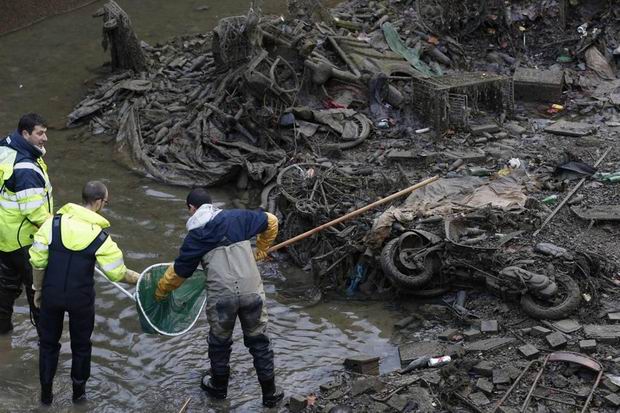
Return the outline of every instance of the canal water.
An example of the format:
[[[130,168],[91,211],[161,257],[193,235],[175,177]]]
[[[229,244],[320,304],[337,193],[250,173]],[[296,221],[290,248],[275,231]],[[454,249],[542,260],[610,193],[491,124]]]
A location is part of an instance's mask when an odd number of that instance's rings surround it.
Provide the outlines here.
[[[109,57],[101,48],[101,20],[90,17],[104,2],[98,2],[74,12],[48,19],[24,30],[0,37],[0,133],[4,135],[14,129],[21,114],[34,111],[46,117],[50,124],[46,158],[54,188],[56,206],[79,201],[81,187],[87,180],[102,179],[110,188],[110,205],[102,212],[112,223],[111,234],[124,252],[127,265],[138,272],[152,263],[173,261],[184,234],[187,215],[184,205],[185,188],[166,186],[128,170],[115,162],[110,137],[93,137],[84,129],[63,129],[66,116],[87,91],[86,82],[102,74],[101,66]],[[229,400],[215,403],[205,396],[199,386],[200,378],[208,367],[206,317],[202,317],[192,331],[181,337],[171,338],[142,334],[133,302],[101,277],[97,276],[96,324],[92,339],[93,345],[92,370],[87,390],[88,401],[79,407],[71,404],[70,353],[67,323],[64,332],[53,406],[45,409],[39,405],[37,334],[29,321],[27,304],[23,296],[16,302],[13,333],[0,337],[0,412],[54,411],[59,412],[178,412],[182,404],[191,397],[188,412],[261,412],[260,391],[248,352],[243,346],[238,325],[235,332]],[[403,315],[385,303],[369,302],[326,301],[312,305],[303,292],[312,286],[310,275],[283,262],[262,264],[270,317],[270,331],[276,356],[277,381],[287,394],[306,394],[340,374],[344,357],[361,354],[381,356],[381,371],[386,372],[398,367],[397,349],[391,341],[393,320]],[[223,17],[246,13],[247,1],[184,0],[179,2],[164,0],[118,0],[119,4],[129,13],[139,38],[151,44],[162,42],[171,37],[208,31]],[[235,198],[251,209],[257,206],[256,196],[224,187],[213,191],[214,198],[226,208]],[[265,13],[286,14],[286,2],[276,0],[265,0],[263,7]],[[207,11],[197,11],[202,6],[209,6]]]

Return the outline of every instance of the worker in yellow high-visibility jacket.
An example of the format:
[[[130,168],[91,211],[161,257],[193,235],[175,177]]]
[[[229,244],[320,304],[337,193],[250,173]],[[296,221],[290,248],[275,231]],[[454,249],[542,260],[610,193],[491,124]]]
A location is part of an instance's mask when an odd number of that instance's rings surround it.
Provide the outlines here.
[[[79,401],[84,397],[86,382],[90,375],[90,365],[92,345],[90,339],[93,331],[95,311],[94,268],[96,263],[111,281],[123,281],[135,285],[140,275],[125,266],[121,251],[105,230],[111,224],[98,213],[108,201],[108,192],[106,186],[97,180],[86,184],[82,192],[83,205],[70,203],[63,206],[56,215],[45,222],[34,236],[34,243],[30,251],[30,261],[34,269],[33,282],[35,304],[40,310],[39,331],[40,335],[39,356],[39,367],[42,403],[50,405],[53,399],[52,386],[58,361],[64,314],[68,312],[72,357],[71,377],[73,384],[73,401]]]
[[[53,212],[52,189],[47,172],[47,167],[42,158],[45,153],[45,145],[48,139],[46,133],[46,121],[39,115],[32,113],[21,116],[17,128],[11,135],[0,141],[0,334],[6,334],[13,329],[12,318],[14,302],[21,293],[23,284],[26,291],[33,321],[37,325],[38,311],[34,306],[32,284],[32,269],[28,260],[28,250],[33,241],[33,237],[38,228]]]

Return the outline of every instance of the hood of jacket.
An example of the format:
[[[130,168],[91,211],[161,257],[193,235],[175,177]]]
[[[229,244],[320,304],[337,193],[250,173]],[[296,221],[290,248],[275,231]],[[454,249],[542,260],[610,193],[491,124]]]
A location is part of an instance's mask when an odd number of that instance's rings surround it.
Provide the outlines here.
[[[222,210],[218,208],[211,204],[202,204],[196,211],[188,220],[186,226],[188,231],[203,227],[208,223],[214,219]]]
[[[62,214],[68,217],[75,218],[79,220],[83,221],[87,223],[96,225],[104,229],[109,227],[110,225],[109,221],[105,218],[97,213],[82,206],[72,203],[68,203],[58,210],[57,214]]]
[[[20,154],[30,159],[35,160],[41,157],[44,153],[40,149],[33,145],[29,142],[20,134],[15,130],[5,139],[0,143],[10,147],[15,150]]]

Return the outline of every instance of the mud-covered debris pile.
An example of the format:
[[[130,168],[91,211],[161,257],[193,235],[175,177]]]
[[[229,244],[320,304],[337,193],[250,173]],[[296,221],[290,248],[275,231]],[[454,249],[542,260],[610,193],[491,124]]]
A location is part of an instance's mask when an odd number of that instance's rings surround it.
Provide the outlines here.
[[[264,16],[255,7],[247,15],[224,18],[211,33],[175,39],[162,45],[142,45],[147,71],[112,73],[69,116],[69,126],[89,121],[92,132],[115,134],[118,152],[131,166],[163,182],[181,185],[219,185],[235,181],[238,188],[263,187],[262,206],[282,216],[281,239],[289,238],[434,174],[445,177],[420,195],[413,194],[398,207],[376,211],[324,231],[287,249],[296,264],[312,271],[319,285],[351,295],[380,298],[398,293],[437,296],[463,282],[520,302],[539,318],[578,308],[585,294],[591,309],[597,302],[597,288],[603,276],[613,280],[612,270],[620,255],[606,232],[579,219],[590,215],[582,207],[600,205],[597,218],[620,200],[612,184],[619,153],[602,154],[613,141],[613,128],[620,126],[618,69],[618,10],[603,2],[583,5],[572,2],[527,0],[506,2],[419,0],[415,2],[346,2],[329,11],[314,0],[289,2],[290,18]],[[561,209],[540,235],[533,236],[565,193],[585,176],[588,181],[571,200],[572,206]],[[534,247],[544,241],[566,248],[570,257],[549,258]],[[600,159],[600,178],[582,169]],[[569,234],[577,226],[588,232],[582,239]]]

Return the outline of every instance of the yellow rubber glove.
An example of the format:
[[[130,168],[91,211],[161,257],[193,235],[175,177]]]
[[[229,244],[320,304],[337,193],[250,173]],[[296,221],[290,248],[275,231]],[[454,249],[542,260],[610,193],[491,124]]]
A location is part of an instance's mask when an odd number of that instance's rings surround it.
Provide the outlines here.
[[[175,273],[173,264],[171,264],[166,271],[163,277],[159,281],[155,293],[155,297],[156,301],[161,301],[167,298],[170,293],[174,290],[180,287],[186,279],[182,277],[180,277]]]
[[[256,244],[255,259],[258,261],[264,260],[268,255],[267,251],[273,242],[276,238],[278,233],[278,220],[276,216],[270,213],[266,212],[268,223],[266,230],[261,233],[257,236]]]
[[[128,284],[134,284],[134,285],[138,282],[140,275],[138,272],[131,270],[127,268],[124,277],[123,281]]]
[[[34,304],[36,308],[40,308],[42,300],[42,289],[45,272],[45,269],[41,269],[33,268],[33,281],[32,288],[34,291]]]

